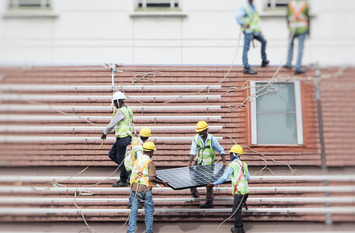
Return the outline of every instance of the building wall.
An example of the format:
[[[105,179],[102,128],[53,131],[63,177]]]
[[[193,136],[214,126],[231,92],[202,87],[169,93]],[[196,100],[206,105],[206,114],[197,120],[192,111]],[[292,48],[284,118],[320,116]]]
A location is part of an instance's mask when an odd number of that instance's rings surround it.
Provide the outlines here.
[[[0,64],[5,65],[17,64],[26,65],[39,65],[48,64],[52,65],[75,64],[102,64],[106,62],[111,62],[127,64],[231,64],[236,53],[235,65],[241,65],[243,37],[233,16],[244,1],[228,0],[219,1],[207,0],[181,0],[181,12],[176,16],[169,14],[159,16],[137,15],[134,9],[134,1],[122,0],[104,0],[100,1],[90,0],[53,0],[53,10],[46,16],[35,14],[25,18],[22,13],[15,15],[7,9],[5,0],[0,5]],[[354,22],[355,16],[351,13],[355,8],[355,3],[350,0],[335,1],[331,0],[309,0],[312,14],[311,37],[307,40],[304,56],[304,64],[317,63],[324,65],[354,64],[355,60],[351,57],[355,51],[355,31],[343,24]],[[273,66],[284,63],[286,55],[288,35],[284,11],[269,12],[263,10],[264,0],[255,0],[255,4],[261,16],[262,30],[268,42],[267,52]],[[250,48],[249,59],[251,64],[260,64],[260,45],[256,42],[256,48]]]

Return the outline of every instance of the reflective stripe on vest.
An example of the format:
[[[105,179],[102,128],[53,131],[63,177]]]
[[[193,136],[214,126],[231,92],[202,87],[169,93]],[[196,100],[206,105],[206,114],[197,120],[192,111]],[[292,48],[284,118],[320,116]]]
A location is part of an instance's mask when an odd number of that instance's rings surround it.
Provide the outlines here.
[[[293,1],[288,4],[288,14],[289,28],[290,32],[297,34],[301,34],[307,32],[309,29],[307,13],[307,5],[305,2]]]
[[[227,166],[229,166],[233,168],[233,173],[231,177],[231,180],[233,188],[232,194],[234,195],[237,194],[245,195],[245,194],[249,193],[248,184],[248,182],[245,174],[248,173],[248,167],[246,164],[246,163],[239,161],[234,161]]]
[[[247,13],[247,16],[244,16],[243,19],[243,25],[249,25],[249,28],[251,32],[253,32],[260,33],[259,18],[258,14],[257,14],[255,10],[254,13],[250,5],[248,4],[244,6],[244,7]],[[243,32],[248,28],[242,27]]]
[[[206,165],[212,164],[214,162],[215,156],[214,150],[212,147],[212,139],[213,135],[211,133],[207,139],[205,144],[204,146],[202,140],[199,140],[199,134],[195,135],[194,140],[197,146],[197,164]]]
[[[143,152],[142,144],[140,143],[139,136],[132,141],[132,142],[129,149],[131,149],[130,150],[129,154],[125,157],[124,165],[125,165],[127,171],[128,171],[132,170],[134,162],[136,161],[137,157],[137,153],[138,151],[142,151]]]
[[[150,181],[149,178],[148,164],[152,161],[148,155],[143,154],[141,158],[137,159],[135,163],[134,164],[132,171],[130,182],[131,186],[134,183],[145,185],[145,186],[150,187],[152,186]]]
[[[128,136],[132,136],[132,126],[133,114],[132,110],[129,107],[125,106],[127,107],[122,107],[118,109],[125,117],[124,120],[119,122],[115,127],[115,133],[116,137],[123,138]]]

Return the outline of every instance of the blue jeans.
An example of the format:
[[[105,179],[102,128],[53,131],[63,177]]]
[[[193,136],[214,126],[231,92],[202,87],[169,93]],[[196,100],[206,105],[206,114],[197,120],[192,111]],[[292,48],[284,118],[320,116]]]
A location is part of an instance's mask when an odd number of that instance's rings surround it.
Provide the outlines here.
[[[128,233],[134,233],[136,228],[138,211],[139,206],[139,202],[138,197],[139,198],[144,199],[145,218],[145,222],[146,228],[145,233],[152,233],[153,231],[153,224],[154,204],[152,194],[152,189],[146,191],[144,196],[144,192],[138,192],[132,191],[133,196],[134,197],[132,204],[131,212],[129,222],[129,226],[127,232]],[[135,198],[135,193],[136,195],[138,198]]]
[[[116,142],[114,144],[110,150],[109,154],[109,158],[119,165],[121,164],[125,157],[126,153],[126,148],[129,144],[131,141],[131,137],[129,136],[127,137],[121,138],[117,138]],[[123,163],[120,167],[121,171],[120,176],[120,180],[123,182],[127,182],[127,181],[129,174],[126,169]]]
[[[298,56],[295,68],[295,70],[300,70],[302,65],[301,66],[302,60],[303,52],[305,37],[306,37],[306,33],[302,33],[304,34],[295,34],[291,40],[288,51],[288,55],[286,65],[290,67],[292,66],[291,62],[292,62],[293,55],[294,39],[297,38],[298,38]]]
[[[248,63],[248,53],[250,46],[250,42],[251,42],[253,38],[257,40],[261,43],[261,55],[262,61],[266,62],[267,61],[266,50],[266,45],[267,41],[265,39],[261,34],[256,34],[258,35],[251,33],[244,33],[244,41],[243,56],[242,61],[243,59],[243,64],[244,68],[249,69],[250,67],[250,65]]]

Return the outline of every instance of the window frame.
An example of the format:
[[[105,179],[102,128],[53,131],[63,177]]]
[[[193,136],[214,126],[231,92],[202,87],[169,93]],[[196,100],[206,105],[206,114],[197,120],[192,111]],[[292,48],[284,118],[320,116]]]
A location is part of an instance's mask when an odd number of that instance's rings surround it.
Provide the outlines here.
[[[33,6],[29,5],[30,4],[25,4],[25,1],[21,0],[8,0],[8,1],[7,5],[8,9],[15,10],[23,9],[30,10],[44,10],[51,9],[52,7],[52,0],[29,0],[33,2]]]
[[[255,98],[256,86],[257,83],[267,83],[267,81],[250,81],[250,94],[252,98],[251,98],[250,102],[251,110],[250,109],[251,117],[251,144],[254,145],[263,145],[286,146],[297,146],[304,145],[303,124],[302,102],[301,91],[301,84],[299,80],[294,80],[296,81],[284,82],[276,82],[276,84],[279,83],[294,83],[295,103],[296,119],[297,131],[296,129],[297,135],[297,143],[295,144],[259,144],[257,141],[257,116],[256,111],[257,113],[256,104],[257,98]]]
[[[180,9],[180,4],[181,4],[180,0],[136,0],[135,3],[135,8],[141,10],[158,9],[162,9],[171,10]],[[159,4],[165,4],[169,6],[159,6]],[[155,5],[149,6],[149,4],[157,4]]]
[[[291,0],[264,0],[263,3],[264,12],[265,11],[275,11],[282,10],[286,9],[288,4]],[[282,6],[277,6],[278,4],[282,4]],[[271,4],[270,5],[270,6],[267,5]]]

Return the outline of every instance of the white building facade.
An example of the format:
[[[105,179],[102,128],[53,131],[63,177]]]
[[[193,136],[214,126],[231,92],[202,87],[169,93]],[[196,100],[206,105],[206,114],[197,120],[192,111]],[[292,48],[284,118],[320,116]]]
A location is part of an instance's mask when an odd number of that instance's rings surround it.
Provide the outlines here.
[[[238,9],[247,0],[84,0],[5,0],[0,2],[0,65],[100,65],[106,62],[112,62],[122,64],[176,64],[231,65],[242,65],[243,36],[241,30],[234,17]],[[351,26],[355,19],[355,0],[309,0],[312,18],[311,23],[311,35],[306,41],[303,60],[303,65],[318,63],[323,66],[332,65],[355,65],[355,27]],[[286,20],[286,0],[253,0],[260,16],[262,32],[267,40],[267,54],[272,66],[285,63],[289,35]],[[261,65],[260,44],[256,41],[249,53],[250,65]],[[297,51],[293,55],[296,60]]]

